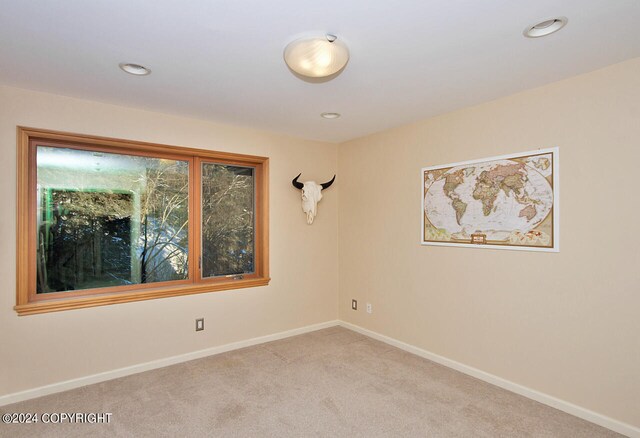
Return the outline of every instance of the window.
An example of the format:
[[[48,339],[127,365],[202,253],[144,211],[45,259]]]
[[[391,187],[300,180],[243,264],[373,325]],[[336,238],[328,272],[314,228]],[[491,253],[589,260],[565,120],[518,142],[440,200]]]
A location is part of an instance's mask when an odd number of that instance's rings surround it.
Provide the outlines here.
[[[267,158],[85,136],[24,128],[18,128],[18,274],[16,311],[21,315],[196,293],[257,286],[268,284],[268,225]]]

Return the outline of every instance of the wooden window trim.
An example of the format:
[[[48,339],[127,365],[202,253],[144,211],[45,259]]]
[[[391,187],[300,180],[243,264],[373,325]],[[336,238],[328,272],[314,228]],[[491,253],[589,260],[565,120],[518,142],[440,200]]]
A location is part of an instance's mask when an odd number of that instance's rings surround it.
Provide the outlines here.
[[[268,182],[269,178],[269,159],[264,157],[166,145],[22,127],[17,127],[17,211],[16,310],[19,315],[27,315],[193,294],[229,290],[267,285],[269,281],[269,224],[268,220],[269,202]],[[189,162],[190,187],[189,192],[189,278],[185,280],[95,289],[79,292],[64,292],[39,295],[35,294],[36,262],[35,204],[36,162],[33,156],[35,149],[31,144],[33,140],[46,144],[89,150],[136,155],[177,159]],[[199,190],[200,172],[194,171],[201,161],[254,167],[256,191],[255,208],[255,272],[238,279],[232,276],[201,279],[199,264],[195,262],[200,254],[200,206],[194,191]]]

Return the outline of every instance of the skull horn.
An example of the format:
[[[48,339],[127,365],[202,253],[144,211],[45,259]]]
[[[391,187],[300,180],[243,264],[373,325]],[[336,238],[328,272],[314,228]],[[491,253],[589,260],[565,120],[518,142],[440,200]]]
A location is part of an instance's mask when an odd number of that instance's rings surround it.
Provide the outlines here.
[[[334,174],[333,178],[329,181],[325,183],[321,184],[323,190],[326,189],[331,186],[335,179],[336,175]]]
[[[295,177],[292,181],[293,186],[298,189],[303,189],[304,185],[303,183],[297,181],[298,179],[301,175],[301,172],[299,175]]]

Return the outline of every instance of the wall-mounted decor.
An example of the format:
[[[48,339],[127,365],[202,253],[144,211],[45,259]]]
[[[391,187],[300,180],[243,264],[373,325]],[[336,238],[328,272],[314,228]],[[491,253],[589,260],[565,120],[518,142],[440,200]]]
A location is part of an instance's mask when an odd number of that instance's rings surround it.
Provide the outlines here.
[[[475,247],[558,252],[559,248],[559,154],[558,147],[451,164],[423,168],[421,173],[422,193],[422,245],[428,245]]]
[[[299,182],[298,179],[301,175],[301,173],[292,180],[293,186],[301,191],[302,203],[302,210],[306,215],[308,225],[312,224],[317,213],[317,204],[322,198],[322,190],[329,188],[335,180],[335,174],[330,181],[320,184],[313,181]]]

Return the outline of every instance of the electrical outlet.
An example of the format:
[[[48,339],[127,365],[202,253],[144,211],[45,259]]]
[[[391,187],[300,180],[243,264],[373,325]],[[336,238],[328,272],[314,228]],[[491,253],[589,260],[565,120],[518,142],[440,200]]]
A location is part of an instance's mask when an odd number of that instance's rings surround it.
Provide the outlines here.
[[[372,312],[372,305],[371,303],[367,303],[366,305],[366,309],[367,313],[371,314]]]
[[[357,300],[353,299],[352,300],[352,310],[357,310]]]
[[[203,331],[204,329],[204,318],[199,318],[195,320],[196,322],[195,330],[198,331]]]

